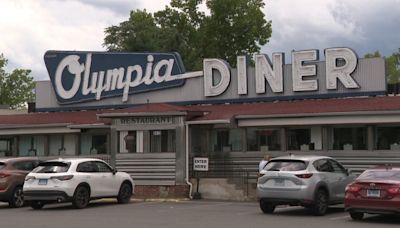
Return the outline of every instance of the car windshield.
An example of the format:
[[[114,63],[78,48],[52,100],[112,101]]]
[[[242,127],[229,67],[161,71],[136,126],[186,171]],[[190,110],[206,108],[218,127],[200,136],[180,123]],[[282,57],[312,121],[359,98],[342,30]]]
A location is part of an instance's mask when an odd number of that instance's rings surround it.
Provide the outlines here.
[[[305,170],[307,166],[306,162],[301,160],[272,160],[268,162],[264,169],[264,170],[269,171],[296,171]]]
[[[400,171],[398,170],[367,170],[358,177],[357,180],[379,179],[386,180],[391,180],[400,181]]]
[[[1,162],[0,163],[0,170],[4,168],[5,167],[5,163]]]
[[[39,166],[32,171],[34,173],[60,173],[67,172],[70,166],[70,163],[62,162],[43,162],[45,163],[40,163]]]

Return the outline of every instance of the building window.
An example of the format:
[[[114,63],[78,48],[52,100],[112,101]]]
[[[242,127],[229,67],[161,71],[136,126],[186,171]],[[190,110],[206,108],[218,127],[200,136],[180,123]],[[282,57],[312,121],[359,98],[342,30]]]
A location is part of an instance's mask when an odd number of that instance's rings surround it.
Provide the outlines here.
[[[380,127],[379,125],[376,129],[376,135],[375,148],[378,150],[400,150],[400,126]]]
[[[18,149],[19,147],[19,156],[44,156],[45,154],[45,145],[46,139],[45,141],[45,136],[41,135],[33,135],[35,136],[29,135],[22,135],[24,136],[19,136]]]
[[[129,153],[136,153],[137,145],[136,146],[137,142],[136,131],[130,131],[126,134],[125,134],[123,138],[125,146],[124,151],[128,152]]]
[[[247,146],[247,150],[250,151],[277,151],[281,150],[281,144],[280,131],[279,129],[257,128],[247,128],[246,130]]]
[[[211,148],[213,152],[222,152],[239,151],[243,151],[243,147],[244,129],[240,128],[235,128],[233,129],[213,129],[211,132],[211,142],[212,148]]]
[[[107,154],[107,135],[93,135],[92,138],[92,142],[91,151],[90,149],[91,154]]]
[[[89,155],[94,154],[92,155],[101,154],[108,154],[107,134],[82,134],[80,137],[80,154],[83,155]]]
[[[11,139],[0,139],[0,157],[11,156],[12,156],[11,145]]]
[[[49,138],[49,156],[55,156],[62,155],[65,153],[64,140],[64,136],[62,135],[50,135]]]
[[[210,148],[209,138],[211,127],[210,125],[192,125],[190,129],[190,138],[191,152],[193,156],[208,156],[210,151],[209,146]]]
[[[311,129],[307,128],[302,128],[298,129],[288,129],[287,132],[287,145],[288,150],[314,150],[314,143],[311,142]]]
[[[330,129],[330,137],[331,141],[330,145],[330,149],[337,150],[366,150],[367,148],[367,127],[336,127]]]
[[[149,130],[150,136],[150,152],[152,153],[165,152],[175,152],[176,150],[176,141],[175,130],[151,130],[150,132]]]

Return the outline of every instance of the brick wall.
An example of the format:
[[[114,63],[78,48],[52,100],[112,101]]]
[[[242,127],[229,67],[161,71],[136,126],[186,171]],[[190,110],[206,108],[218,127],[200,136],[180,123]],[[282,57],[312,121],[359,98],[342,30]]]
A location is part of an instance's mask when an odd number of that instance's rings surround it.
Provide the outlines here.
[[[189,190],[189,186],[187,185],[162,186],[160,186],[140,185],[136,185],[138,186],[135,186],[135,193],[134,198],[146,199],[149,198],[188,198]]]

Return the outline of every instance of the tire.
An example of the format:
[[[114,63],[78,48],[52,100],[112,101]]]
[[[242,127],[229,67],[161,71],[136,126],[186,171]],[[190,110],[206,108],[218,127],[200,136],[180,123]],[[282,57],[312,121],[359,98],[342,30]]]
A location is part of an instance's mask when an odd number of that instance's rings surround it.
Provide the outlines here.
[[[13,208],[19,208],[23,206],[24,204],[23,194],[23,190],[21,186],[16,186],[18,187],[15,187],[10,198],[9,202],[9,206]]]
[[[327,193],[325,190],[319,189],[316,194],[315,196],[315,200],[312,211],[314,215],[319,216],[325,215],[328,209],[328,204],[329,198]]]
[[[353,212],[349,212],[350,216],[353,220],[362,220],[364,216],[364,213],[360,212],[356,212],[352,211]]]
[[[89,190],[87,187],[83,186],[78,186],[75,191],[72,201],[73,206],[78,209],[82,209],[86,207],[89,203],[90,199],[90,195]]]
[[[132,195],[132,187],[127,183],[123,183],[120,188],[117,199],[118,203],[123,204],[129,203]]]
[[[262,199],[259,202],[260,208],[263,213],[268,214],[272,214],[274,211],[276,206],[271,203],[269,203],[266,201]]]
[[[42,209],[44,205],[45,204],[41,201],[31,201],[30,206],[34,209],[39,210],[37,209]]]

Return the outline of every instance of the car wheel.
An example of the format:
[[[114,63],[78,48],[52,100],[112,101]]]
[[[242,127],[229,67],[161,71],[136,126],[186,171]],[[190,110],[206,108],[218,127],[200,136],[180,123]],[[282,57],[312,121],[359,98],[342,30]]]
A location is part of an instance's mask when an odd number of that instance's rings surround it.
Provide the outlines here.
[[[262,199],[259,201],[260,209],[261,209],[263,213],[269,214],[273,213],[275,209],[275,205],[272,204]]]
[[[127,183],[123,183],[120,188],[119,193],[117,199],[119,204],[120,203],[129,203],[132,195],[132,187]]]
[[[23,194],[23,190],[22,187],[18,186],[13,190],[13,192],[9,201],[9,206],[14,208],[18,208],[23,206],[24,204]]]
[[[364,213],[360,212],[349,212],[350,216],[353,220],[362,220],[364,216]]]
[[[89,204],[90,196],[88,188],[84,186],[78,186],[76,190],[75,191],[72,202],[74,207],[80,209],[84,208]]]
[[[43,208],[44,204],[42,201],[31,201],[30,206],[34,209],[39,209]]]
[[[319,216],[325,215],[327,211],[328,207],[328,195],[326,191],[321,189],[317,191],[315,198],[315,202],[313,208],[313,214]]]

